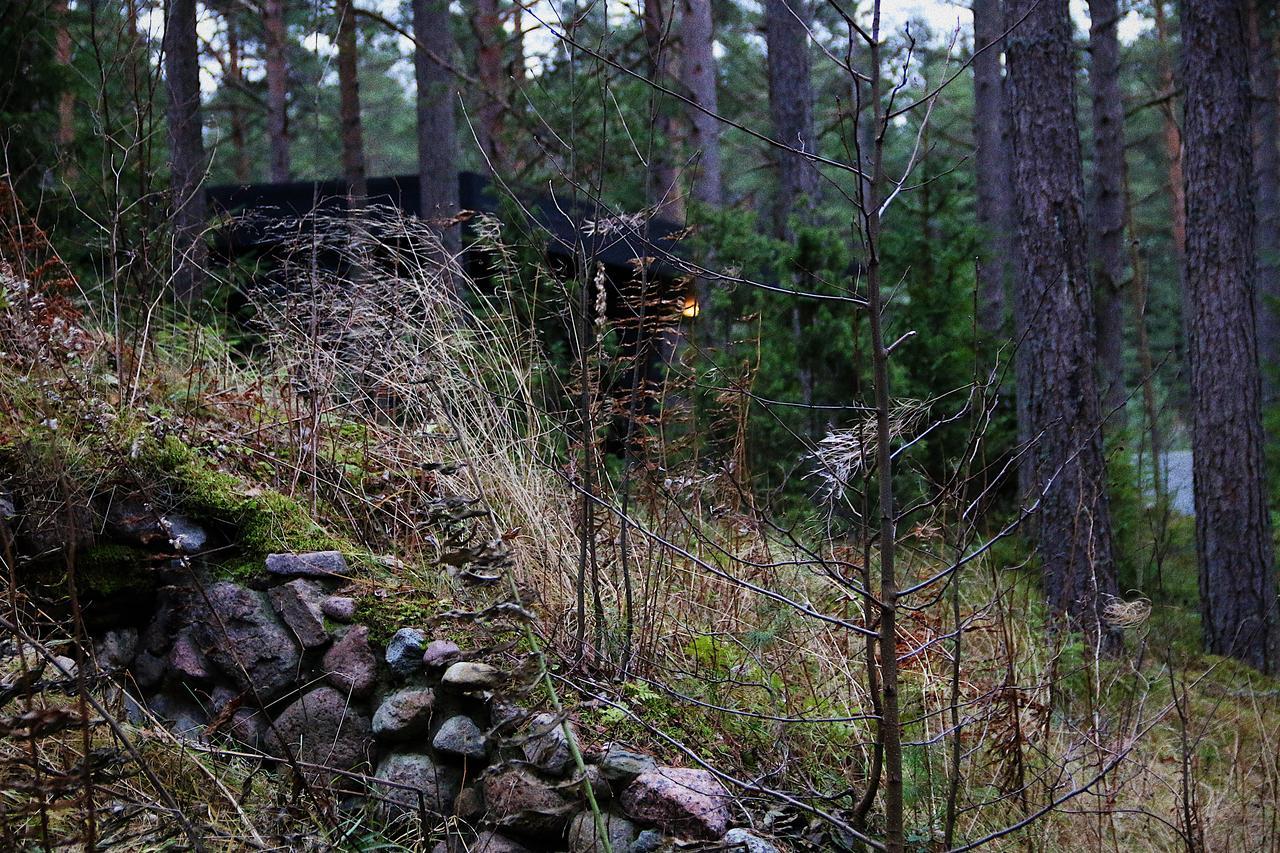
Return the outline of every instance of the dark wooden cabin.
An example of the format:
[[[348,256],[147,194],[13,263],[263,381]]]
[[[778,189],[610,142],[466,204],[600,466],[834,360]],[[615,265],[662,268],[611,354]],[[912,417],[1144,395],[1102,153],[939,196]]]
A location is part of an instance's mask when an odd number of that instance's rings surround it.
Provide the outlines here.
[[[503,208],[518,215],[503,217],[509,232],[523,245],[538,245],[544,252],[548,267],[574,276],[585,263],[591,280],[603,266],[607,295],[606,318],[617,329],[624,363],[640,364],[640,371],[624,370],[606,391],[619,401],[641,398],[643,410],[652,411],[653,392],[681,335],[681,319],[697,315],[691,281],[678,264],[680,224],[659,218],[613,217],[589,204],[544,193],[528,193]],[[298,243],[299,232],[324,219],[341,219],[349,210],[345,182],[338,180],[212,186],[205,191],[210,213],[216,224],[211,247],[214,261],[251,266],[255,280],[271,280]],[[420,215],[418,175],[369,178],[367,204]],[[499,214],[499,196],[487,177],[465,171],[459,175],[460,210]],[[462,268],[483,288],[488,268],[482,253],[466,250],[468,225],[464,223]],[[636,411],[629,402],[614,411]]]

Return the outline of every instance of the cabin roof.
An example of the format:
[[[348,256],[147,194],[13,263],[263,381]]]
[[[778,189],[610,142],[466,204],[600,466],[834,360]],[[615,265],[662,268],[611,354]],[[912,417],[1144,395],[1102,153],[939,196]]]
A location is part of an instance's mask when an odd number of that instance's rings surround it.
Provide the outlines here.
[[[599,216],[593,205],[544,193],[517,193],[518,207],[526,214],[516,226],[545,239],[548,256],[573,260],[580,244],[585,254],[617,270],[632,270],[638,258],[652,258],[650,273],[672,279],[681,272],[667,257],[678,254],[678,235],[682,229],[677,223],[657,217],[625,216]],[[342,180],[216,185],[206,189],[206,197],[213,215],[235,214],[238,218],[233,227],[219,234],[228,251],[236,252],[270,248],[284,238],[270,225],[282,219],[304,218],[315,212],[344,215],[347,209],[346,185]],[[369,178],[367,195],[370,205],[387,205],[414,215],[420,215],[419,177],[415,174]],[[459,174],[459,206],[466,211],[498,213],[499,197],[487,177],[470,171]]]

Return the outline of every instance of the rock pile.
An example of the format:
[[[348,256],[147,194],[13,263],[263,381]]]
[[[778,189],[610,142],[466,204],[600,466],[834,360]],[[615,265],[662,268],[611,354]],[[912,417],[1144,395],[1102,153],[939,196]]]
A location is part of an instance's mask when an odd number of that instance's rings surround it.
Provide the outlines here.
[[[745,830],[728,828],[734,817],[731,797],[716,776],[705,770],[661,766],[650,757],[615,745],[585,754],[583,770],[574,758],[564,721],[552,714],[524,712],[505,689],[508,678],[501,667],[472,657],[449,639],[429,637],[417,627],[404,626],[381,648],[366,625],[356,624],[356,601],[339,590],[348,568],[340,553],[272,555],[265,566],[272,585],[262,592],[231,581],[171,586],[161,590],[153,619],[140,631],[128,627],[107,632],[96,644],[99,664],[127,671],[133,681],[136,714],[148,709],[184,737],[209,741],[226,739],[300,771],[308,781],[358,792],[357,804],[387,821],[422,821],[425,831],[444,824],[456,828],[436,845],[435,852],[602,851],[601,829],[614,853],[671,850],[679,839],[720,842],[720,849],[768,853],[778,848]],[[602,812],[600,827],[584,801],[588,784]]]

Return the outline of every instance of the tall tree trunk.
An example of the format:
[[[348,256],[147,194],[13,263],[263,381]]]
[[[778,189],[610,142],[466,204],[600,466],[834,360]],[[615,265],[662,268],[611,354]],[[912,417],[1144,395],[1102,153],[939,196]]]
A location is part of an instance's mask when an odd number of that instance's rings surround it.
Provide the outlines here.
[[[974,123],[977,220],[982,231],[983,249],[978,269],[978,321],[981,329],[991,335],[999,335],[1005,327],[1006,297],[1014,265],[1013,206],[1010,192],[1007,126],[1003,108],[1004,92],[1000,44],[994,44],[1005,31],[1001,0],[973,0],[974,48],[979,52],[974,59]]]
[[[650,196],[647,202],[669,218],[682,222],[685,217],[684,201],[678,182],[678,172],[672,152],[677,148],[678,134],[667,100],[650,93],[654,139],[649,146]],[[667,86],[671,84],[674,50],[672,40],[671,0],[643,0],[643,28],[647,52],[647,75],[650,81]]]
[[[1171,212],[1171,230],[1174,248],[1180,263],[1185,256],[1186,246],[1186,216],[1185,183],[1183,173],[1181,130],[1175,112],[1174,100],[1171,96],[1162,106],[1162,139],[1167,161]],[[1160,66],[1162,91],[1173,94],[1175,85],[1174,67],[1167,54],[1171,40],[1163,0],[1153,0],[1156,36],[1163,49]]]
[[[1280,401],[1280,387],[1275,374],[1280,367],[1280,316],[1277,312],[1280,298],[1280,151],[1277,146],[1277,79],[1272,4],[1251,0],[1248,4],[1248,30],[1251,79],[1253,90],[1252,135],[1256,219],[1255,244],[1257,259],[1257,319],[1259,356],[1262,368],[1262,405],[1268,407]]]
[[[57,20],[56,29],[55,58],[59,65],[70,67],[72,58],[72,45],[68,19],[69,13],[66,0],[55,0],[53,10]],[[74,93],[69,89],[64,89],[59,98],[57,143],[63,157],[74,141]]]
[[[359,92],[357,31],[353,0],[335,0],[335,10],[338,18],[337,51],[340,102],[341,154],[344,179],[347,187],[349,209],[354,210],[363,207],[368,195]]]
[[[471,21],[477,44],[475,62],[476,74],[481,90],[478,102],[476,132],[481,152],[494,169],[501,174],[509,174],[510,168],[502,127],[506,90],[503,57],[503,35],[498,0],[476,0],[475,11]]]
[[[765,13],[769,105],[775,139],[795,149],[811,153],[816,151],[813,111],[814,99],[808,43],[812,12],[807,0],[765,0]],[[791,217],[797,214],[807,219],[812,213],[818,190],[818,174],[815,167],[802,156],[782,149],[772,149],[776,172],[776,192],[772,208],[772,230],[777,239],[792,243]],[[801,403],[808,407],[807,434],[816,436],[818,425],[812,406],[814,401],[813,367],[802,345],[813,315],[811,307],[796,299],[791,307],[792,335],[800,349],[797,360],[797,379]]]
[[[429,54],[451,62],[456,54],[448,0],[413,0],[414,35],[419,47],[415,52],[415,64],[420,196],[420,212],[423,217],[432,220],[448,220],[459,212],[458,148],[454,102],[455,98],[454,82],[450,72]],[[444,247],[452,253],[457,253],[461,247],[460,227],[455,224],[443,224]]]
[[[1117,639],[1100,618],[1106,596],[1117,592],[1100,425],[1101,418],[1097,385],[1093,294],[1087,260],[1078,123],[1075,108],[1072,28],[1067,0],[1009,0],[1009,19],[1023,21],[1007,39],[1007,108],[1012,130],[1015,196],[1018,210],[1021,269],[1015,307],[1027,331],[1019,346],[1018,390],[1034,445],[1034,484],[1041,497],[1037,543],[1049,602],[1054,614],[1109,648]]]
[[[270,151],[270,181],[278,183],[287,182],[291,176],[290,140],[287,110],[288,72],[286,47],[287,43],[287,29],[285,17],[286,0],[267,0],[264,7],[265,57],[267,92],[267,132]]]
[[[249,183],[251,170],[247,146],[244,107],[244,84],[242,70],[242,51],[237,4],[229,3],[222,9],[227,32],[227,65],[226,72],[229,79],[231,99],[230,108],[231,139],[234,161],[233,166],[236,180],[241,183]]]
[[[1183,79],[1185,83],[1184,156],[1187,209],[1187,247],[1185,267],[1185,316],[1191,395],[1195,506],[1202,617],[1206,648],[1214,653],[1232,656],[1265,671],[1277,671],[1276,593],[1264,463],[1254,293],[1255,266],[1251,188],[1250,90],[1244,5],[1233,0],[1184,0],[1182,7]]]
[[[202,184],[207,166],[202,138],[202,119],[199,82],[199,63],[196,27],[196,0],[167,0],[163,42],[167,97],[167,110],[171,180],[172,274],[175,297],[182,303],[189,305],[201,298],[204,284],[207,250],[203,237],[205,222],[205,198]]]
[[[1090,25],[1090,55],[1089,78],[1091,86],[1094,154],[1091,194],[1090,237],[1097,310],[1097,346],[1102,385],[1103,414],[1118,431],[1126,424],[1125,410],[1124,341],[1126,325],[1126,302],[1124,295],[1126,263],[1124,190],[1126,170],[1125,152],[1124,105],[1119,82],[1120,55],[1117,31],[1119,12],[1117,0],[1089,0]]]
[[[693,100],[706,110],[718,114],[717,65],[713,50],[714,40],[711,0],[682,0],[681,39],[683,48],[681,72],[684,84]],[[691,192],[692,198],[703,204],[718,207],[722,202],[722,192],[719,121],[700,109],[690,107],[691,142],[697,157]]]
[[[812,12],[807,0],[766,0],[765,7],[769,107],[775,139],[791,147],[812,154],[816,149],[813,112],[814,95],[812,86],[807,27],[811,24]],[[813,211],[818,189],[818,174],[815,167],[802,156],[779,149],[773,149],[777,179],[776,192],[772,212],[773,234],[781,240],[792,239],[789,221],[793,213],[809,214]],[[803,206],[796,211],[797,202]]]

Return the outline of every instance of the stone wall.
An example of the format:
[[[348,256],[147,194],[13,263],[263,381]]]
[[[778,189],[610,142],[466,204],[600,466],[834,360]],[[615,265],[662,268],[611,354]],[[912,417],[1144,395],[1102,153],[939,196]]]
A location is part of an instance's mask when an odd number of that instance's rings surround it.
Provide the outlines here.
[[[320,797],[336,795],[340,808],[371,811],[374,818],[429,837],[437,851],[604,851],[583,790],[588,783],[602,813],[602,825],[616,853],[664,850],[703,841],[702,848],[768,852],[779,848],[732,824],[742,815],[721,782],[705,769],[667,767],[620,744],[606,743],[585,752],[581,770],[569,747],[574,728],[547,711],[528,707],[517,677],[507,671],[511,658],[476,652],[411,625],[398,629],[384,647],[358,619],[357,600],[346,594],[348,567],[338,552],[271,555],[263,568],[269,581],[262,590],[226,580],[199,583],[191,574],[158,590],[154,614],[143,627],[108,630],[96,643],[96,661],[123,674],[136,723],[156,718],[184,738],[263,759],[283,775],[301,779]]]

